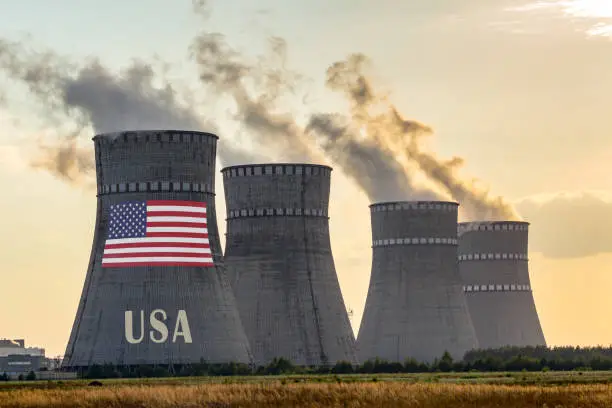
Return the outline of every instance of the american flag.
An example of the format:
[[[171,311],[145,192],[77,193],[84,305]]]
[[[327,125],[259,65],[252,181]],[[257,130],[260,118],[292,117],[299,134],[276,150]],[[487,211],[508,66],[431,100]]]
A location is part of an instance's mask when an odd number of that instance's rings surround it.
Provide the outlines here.
[[[147,201],[134,201],[110,205],[109,234],[105,244],[102,262],[102,267],[165,266],[213,266],[207,227],[207,209],[206,202],[169,200],[151,200]]]

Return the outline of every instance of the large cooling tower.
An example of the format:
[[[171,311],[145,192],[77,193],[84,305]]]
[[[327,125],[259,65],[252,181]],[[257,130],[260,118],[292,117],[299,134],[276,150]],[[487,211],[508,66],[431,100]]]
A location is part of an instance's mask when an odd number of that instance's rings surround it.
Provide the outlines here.
[[[97,183],[97,211],[94,240],[88,269],[76,317],[65,355],[64,366],[74,368],[106,363],[121,365],[156,365],[196,363],[202,359],[211,363],[234,362],[249,363],[251,359],[248,343],[224,269],[217,228],[214,194],[214,174],[217,136],[205,132],[165,131],[136,131],[94,136]]]
[[[328,215],[331,167],[307,164],[260,164],[228,167],[222,170],[225,189],[227,212],[227,236],[225,257],[231,282],[256,364],[265,364],[276,357],[283,357],[298,365],[317,366],[332,364],[338,361],[356,361],[353,335],[336,274],[330,243]]]
[[[481,222],[461,223],[458,228],[459,238],[459,268],[464,284],[464,289],[472,319],[481,348],[495,348],[508,345],[517,346],[528,346],[545,345],[545,340],[538,317],[531,289],[528,267],[528,222]]]
[[[450,202],[389,202],[370,205],[373,246],[372,270],[366,304],[357,342],[361,362],[376,357],[390,361],[402,362],[409,357],[428,362],[441,357],[446,350],[456,359],[462,358],[465,352],[478,346],[469,314],[458,271],[457,252],[457,226],[458,204]]]

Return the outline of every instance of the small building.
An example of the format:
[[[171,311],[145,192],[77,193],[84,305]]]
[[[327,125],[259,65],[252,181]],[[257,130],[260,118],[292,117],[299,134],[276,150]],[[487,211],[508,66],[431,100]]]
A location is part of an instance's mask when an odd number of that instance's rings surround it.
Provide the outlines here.
[[[20,355],[11,355],[4,357],[0,357],[0,373],[5,373],[9,374],[28,373],[31,371],[37,372],[46,366],[46,360],[44,356]]]
[[[25,347],[25,340],[21,339],[16,340],[4,339],[0,339],[0,373],[15,374],[27,373],[31,371],[35,372],[47,367],[47,360],[45,356],[45,350],[41,348]]]
[[[6,339],[0,339],[0,357],[6,357],[10,355],[23,355],[42,356],[44,357],[45,353],[45,349],[41,348],[25,347],[25,340],[21,339],[14,340]]]

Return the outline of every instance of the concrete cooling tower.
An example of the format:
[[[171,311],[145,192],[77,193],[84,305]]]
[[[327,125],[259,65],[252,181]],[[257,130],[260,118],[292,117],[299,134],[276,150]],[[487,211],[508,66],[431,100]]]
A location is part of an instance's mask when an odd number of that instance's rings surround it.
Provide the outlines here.
[[[88,270],[63,365],[73,369],[97,364],[134,365],[164,365],[197,363],[202,359],[210,363],[251,362],[248,343],[224,269],[217,227],[214,194],[214,174],[217,136],[207,132],[163,131],[135,131],[94,136],[97,184],[97,209],[94,240]]]
[[[528,267],[528,222],[481,222],[461,223],[458,228],[459,240],[458,252],[460,273],[464,282],[464,289],[472,319],[481,348],[496,348],[508,345],[515,346],[528,346],[545,345],[545,340],[538,317],[531,289]]]
[[[225,257],[231,284],[234,290],[241,316],[256,364],[263,365],[278,357],[289,359],[296,365],[317,366],[333,364],[339,361],[356,362],[353,334],[345,307],[335,269],[330,243],[328,215],[331,167],[308,164],[260,164],[228,167],[222,170],[227,208],[227,234]]]
[[[389,361],[402,362],[409,357],[428,363],[442,356],[446,350],[456,359],[461,359],[466,352],[477,347],[476,337],[469,314],[458,271],[457,252],[457,228],[458,204],[451,202],[389,202],[370,205],[373,246],[372,270],[366,304],[357,342],[361,362],[378,357]]]

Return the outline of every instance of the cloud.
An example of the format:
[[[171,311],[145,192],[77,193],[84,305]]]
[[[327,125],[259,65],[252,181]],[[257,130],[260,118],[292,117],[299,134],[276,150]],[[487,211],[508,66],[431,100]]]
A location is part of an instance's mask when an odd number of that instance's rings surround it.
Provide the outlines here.
[[[519,6],[509,7],[506,11],[523,13],[535,18],[544,18],[550,21],[554,19],[563,21],[565,25],[585,34],[589,37],[607,37],[612,38],[612,3],[604,0],[540,0],[523,3]]]
[[[601,192],[586,191],[574,193],[559,193],[546,197],[538,196],[530,197],[516,202],[516,207],[525,220],[531,223],[530,230],[530,250],[542,253],[545,257],[556,258],[571,258],[591,256],[596,254],[612,252],[612,194]]]

